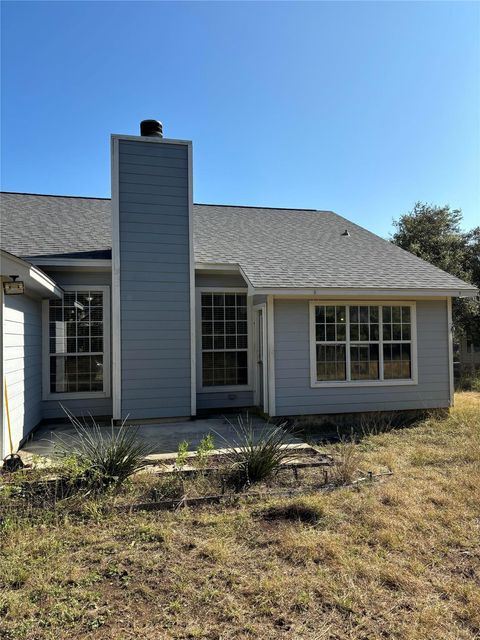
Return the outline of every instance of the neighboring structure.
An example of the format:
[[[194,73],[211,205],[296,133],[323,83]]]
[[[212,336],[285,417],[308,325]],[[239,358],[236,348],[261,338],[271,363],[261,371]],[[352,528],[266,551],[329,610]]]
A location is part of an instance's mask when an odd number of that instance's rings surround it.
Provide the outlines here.
[[[340,413],[449,407],[453,401],[451,297],[476,295],[476,289],[333,213],[321,211],[192,204],[192,147],[189,141],[163,139],[148,122],[142,136],[112,135],[112,200],[13,193],[2,193],[2,252],[1,279],[7,282],[13,274],[25,283],[24,295],[3,295],[3,363],[15,449],[38,422],[62,417],[61,401],[74,412],[138,421],[194,416],[201,411],[254,406],[269,416]],[[6,429],[2,428],[2,455],[8,452]]]

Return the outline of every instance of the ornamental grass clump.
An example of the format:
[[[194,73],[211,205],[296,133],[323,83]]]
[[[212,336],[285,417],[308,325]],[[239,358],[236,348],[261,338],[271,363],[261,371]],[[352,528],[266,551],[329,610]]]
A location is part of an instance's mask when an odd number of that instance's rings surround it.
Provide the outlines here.
[[[111,425],[110,429],[100,427],[91,415],[88,423],[84,418],[82,422],[67,409],[63,408],[75,430],[75,435],[67,440],[60,438],[57,447],[57,457],[70,461],[75,458],[83,482],[89,489],[104,490],[110,487],[120,485],[133,474],[147,466],[146,457],[155,451],[153,447],[138,438],[138,428],[126,425],[125,419],[119,427]]]
[[[250,416],[244,419],[240,414],[236,424],[228,421],[234,432],[234,436],[228,440],[223,438],[227,445],[226,458],[232,469],[232,480],[237,489],[241,489],[251,484],[265,480],[277,472],[283,464],[295,457],[295,450],[289,447],[291,440],[292,434],[286,427],[286,423],[275,425],[268,423],[261,426],[255,426]]]

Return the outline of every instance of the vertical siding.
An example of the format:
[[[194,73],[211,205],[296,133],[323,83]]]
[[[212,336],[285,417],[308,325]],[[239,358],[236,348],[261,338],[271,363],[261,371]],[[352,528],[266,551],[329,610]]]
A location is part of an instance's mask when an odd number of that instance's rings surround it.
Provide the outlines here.
[[[41,400],[42,388],[42,351],[41,302],[24,295],[17,296],[4,296],[3,319],[3,372],[7,382],[10,419],[14,451],[18,448],[19,444],[41,420],[42,416]],[[10,453],[7,430],[5,425],[4,435],[3,454]]]
[[[275,378],[277,415],[327,414],[332,413],[449,407],[449,378],[447,308],[447,301],[417,301],[417,329],[418,385],[363,387],[357,389],[350,387],[310,388],[309,316],[309,301],[275,300]]]
[[[119,140],[120,317],[121,323],[121,414],[132,419],[189,416],[191,412],[190,278],[189,189],[188,145],[184,144]]]
[[[42,417],[45,419],[51,419],[64,418],[65,414],[60,406],[60,402],[77,416],[87,416],[90,414],[94,416],[111,417],[112,413],[112,401],[111,397],[95,397],[83,399],[75,399],[53,400],[42,401]],[[107,270],[97,272],[73,270],[69,271],[54,269],[49,269],[46,267],[42,269],[60,286],[68,285],[89,286],[93,287],[95,285],[111,287],[111,272]],[[110,363],[110,377],[111,375],[111,361]]]

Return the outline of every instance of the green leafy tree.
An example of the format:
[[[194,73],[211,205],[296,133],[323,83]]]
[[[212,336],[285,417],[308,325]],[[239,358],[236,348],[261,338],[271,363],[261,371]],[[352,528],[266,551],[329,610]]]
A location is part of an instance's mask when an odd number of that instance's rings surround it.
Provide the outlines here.
[[[412,211],[403,215],[394,223],[395,231],[392,237],[393,243],[449,273],[480,288],[480,226],[466,232],[461,229],[462,213],[460,209],[451,209],[448,205],[438,206],[417,202]],[[480,343],[480,304],[476,300],[454,298],[453,303],[453,320],[456,337],[466,335],[476,343]]]

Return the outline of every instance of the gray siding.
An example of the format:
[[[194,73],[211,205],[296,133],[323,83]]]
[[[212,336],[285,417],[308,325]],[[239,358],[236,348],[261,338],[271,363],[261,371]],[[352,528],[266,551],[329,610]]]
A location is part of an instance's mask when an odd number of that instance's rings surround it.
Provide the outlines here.
[[[197,408],[200,410],[230,408],[236,408],[253,407],[253,391],[231,391],[229,392],[201,393],[197,393]]]
[[[7,383],[10,420],[14,450],[18,448],[19,444],[41,420],[42,416],[41,398],[42,394],[42,339],[41,302],[25,295],[18,296],[4,296],[3,321],[3,372]],[[4,434],[3,455],[10,453],[8,435],[5,428]]]
[[[220,287],[224,288],[233,287],[237,288],[239,287],[243,287],[247,288],[247,284],[240,273],[220,274],[213,272],[211,273],[196,273],[195,280],[196,287]]]
[[[111,396],[106,398],[99,397],[86,399],[50,400],[42,402],[42,418],[47,419],[65,418],[65,415],[60,405],[60,402],[76,415],[81,416],[90,414],[94,416],[102,416],[111,417],[112,413],[112,401]],[[89,286],[100,285],[111,287],[111,271],[105,270],[100,272],[82,271],[68,271],[57,269],[49,269],[46,267],[42,269],[60,286],[69,285]],[[110,373],[111,371],[111,361],[110,363]]]
[[[188,146],[184,144],[119,140],[120,291],[122,416],[129,415],[130,419],[141,419],[186,416],[191,415],[190,285],[190,267]]]
[[[449,375],[447,313],[447,301],[417,301],[417,313],[418,385],[347,388],[310,388],[309,315],[309,304],[307,300],[275,300],[274,316],[276,411],[277,415],[321,414],[448,407],[449,403]]]

